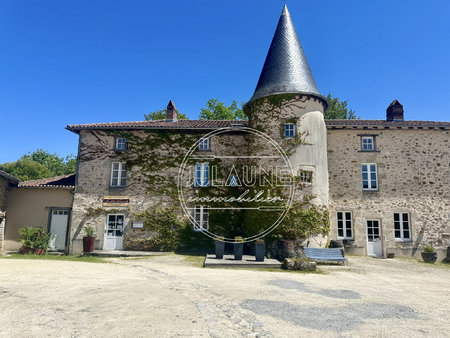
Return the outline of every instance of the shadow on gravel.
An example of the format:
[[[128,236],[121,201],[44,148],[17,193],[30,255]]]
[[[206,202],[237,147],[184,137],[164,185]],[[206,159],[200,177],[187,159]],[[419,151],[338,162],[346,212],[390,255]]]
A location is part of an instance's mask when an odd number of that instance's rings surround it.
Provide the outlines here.
[[[320,330],[329,330],[337,332],[341,332],[356,329],[360,324],[366,320],[385,318],[406,318],[415,319],[418,317],[415,311],[411,308],[406,306],[398,305],[374,303],[364,304],[358,304],[336,307],[310,307],[302,306],[280,301],[272,301],[253,299],[247,299],[239,305],[244,309],[249,310],[257,314],[266,315],[288,321],[296,325],[308,328]]]
[[[307,287],[303,283],[292,280],[284,279],[274,279],[276,280],[271,280],[267,282],[267,284],[277,286],[281,288],[299,290],[297,291],[303,292],[322,295],[323,296],[331,298],[344,299],[359,299],[361,298],[360,294],[356,292],[351,290],[337,289],[328,289],[312,290]]]

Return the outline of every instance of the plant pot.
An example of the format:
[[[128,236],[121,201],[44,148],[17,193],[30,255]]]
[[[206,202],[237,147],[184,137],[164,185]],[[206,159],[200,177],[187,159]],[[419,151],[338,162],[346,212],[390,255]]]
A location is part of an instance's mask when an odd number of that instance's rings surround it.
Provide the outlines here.
[[[428,252],[421,252],[421,254],[422,258],[425,263],[430,263],[434,264],[436,262],[437,258],[437,253],[435,252],[430,253]]]
[[[245,243],[234,243],[234,254],[235,260],[242,260],[243,252],[243,244]]]
[[[264,262],[265,250],[265,243],[255,243],[255,257],[256,261]]]
[[[216,240],[215,243],[215,253],[216,259],[223,259],[225,244],[225,242]]]
[[[31,248],[27,247],[22,247],[20,251],[23,255],[24,254],[32,253],[33,251]]]
[[[295,244],[295,240],[282,240],[282,258],[291,258],[296,256]]]
[[[94,246],[96,237],[83,237],[83,252],[88,253],[93,252],[94,250]]]
[[[36,255],[44,255],[45,253],[45,249],[39,248],[37,249],[33,249],[33,253]]]

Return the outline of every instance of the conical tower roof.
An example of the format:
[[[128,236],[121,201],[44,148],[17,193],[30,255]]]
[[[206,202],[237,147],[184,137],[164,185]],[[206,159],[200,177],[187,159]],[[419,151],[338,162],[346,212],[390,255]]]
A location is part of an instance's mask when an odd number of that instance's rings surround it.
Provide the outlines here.
[[[249,102],[264,97],[277,94],[291,93],[310,94],[318,97],[326,102],[317,87],[302,47],[296,32],[286,5],[284,5],[273,39],[254,93]]]

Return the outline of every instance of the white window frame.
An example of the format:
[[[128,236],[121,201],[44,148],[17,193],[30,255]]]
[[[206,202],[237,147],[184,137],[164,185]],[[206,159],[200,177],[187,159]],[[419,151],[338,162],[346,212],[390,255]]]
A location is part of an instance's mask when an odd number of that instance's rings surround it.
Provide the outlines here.
[[[119,138],[119,137],[115,139],[115,150],[123,151],[127,149],[127,139],[125,138]],[[119,148],[119,144],[121,145]]]
[[[371,135],[364,135],[366,136],[361,136],[361,151],[366,152],[375,151],[375,136]],[[369,149],[364,147],[370,145],[372,147]],[[364,141],[369,141],[370,139],[370,142],[366,142]]]
[[[361,167],[362,173],[362,186],[364,191],[378,191],[378,181],[377,168],[377,164],[375,163],[362,163]],[[368,174],[367,175],[367,180],[364,179],[364,173]],[[367,181],[367,187],[364,187],[364,182]],[[374,188],[372,183],[376,183]],[[372,166],[374,166],[374,170],[372,170]],[[366,167],[366,171],[365,172],[364,167]]]
[[[353,239],[353,217],[352,212],[348,211],[337,211],[336,215],[337,219],[337,238],[340,239]],[[343,232],[343,236],[340,236],[339,233],[340,224],[342,225],[341,227]],[[350,230],[350,236],[348,236],[347,231]]]
[[[197,187],[209,187],[210,183],[209,177],[210,175],[210,171],[209,164],[208,162],[204,162],[202,163],[196,163],[195,167],[194,176],[194,186]]]
[[[287,138],[291,138],[295,137],[295,124],[293,123],[285,123],[284,126],[284,137]]]
[[[208,138],[204,138],[200,140],[199,146],[199,150],[201,151],[205,151],[210,150],[210,139]]]
[[[209,228],[209,213],[207,207],[201,206],[195,206],[193,212],[194,226],[193,230],[198,232],[202,231],[210,229]]]
[[[397,212],[399,213],[394,213],[394,234],[395,241],[397,241],[408,242],[412,240],[411,237],[411,220],[410,215],[409,213],[405,213]],[[396,237],[396,231],[400,231],[400,237]],[[409,237],[405,237],[405,232],[409,232]],[[396,221],[396,219],[395,215],[398,215],[398,221]],[[405,217],[406,215],[406,219],[405,221]],[[398,229],[396,228],[398,225]]]
[[[313,174],[312,171],[308,170],[301,170],[299,174],[300,178],[300,182],[303,183],[311,184],[312,182],[312,178]]]
[[[113,162],[111,165],[111,173],[110,186],[113,187],[125,187],[127,179],[126,164],[125,162]],[[117,184],[113,184],[113,180],[117,179]],[[117,165],[117,168],[115,168],[115,165]],[[117,173],[117,176],[115,176],[115,173]]]

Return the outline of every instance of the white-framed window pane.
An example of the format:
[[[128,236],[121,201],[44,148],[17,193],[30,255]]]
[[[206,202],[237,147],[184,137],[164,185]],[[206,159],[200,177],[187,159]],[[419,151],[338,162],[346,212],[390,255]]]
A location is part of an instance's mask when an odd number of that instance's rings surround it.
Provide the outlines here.
[[[209,228],[209,222],[208,217],[209,217],[207,208],[203,206],[195,206],[194,209],[194,220],[195,222],[194,227],[194,231],[199,231],[208,230]]]
[[[208,150],[210,149],[209,144],[209,138],[206,138],[201,140],[199,146],[199,150]]]
[[[394,213],[394,233],[395,239],[400,240],[411,240],[410,227],[409,214],[407,213]]]
[[[293,123],[288,123],[284,125],[284,135],[286,138],[293,137],[294,137],[295,131],[295,127]]]
[[[127,146],[127,142],[125,138],[117,138],[116,141],[116,149],[119,150],[125,150]]]
[[[362,150],[365,151],[370,151],[374,150],[374,137],[372,136],[362,136],[362,140],[361,138],[362,144]]]
[[[310,171],[301,171],[300,174],[300,181],[303,183],[311,183],[312,181],[312,172]]]
[[[127,175],[126,168],[126,164],[124,163],[118,162],[114,162],[113,164],[112,162],[111,177],[111,186],[115,187],[118,186],[125,186],[126,184]]]
[[[347,239],[351,239],[353,238],[352,225],[352,213],[350,212],[337,212],[337,222],[338,234],[338,238]]]
[[[376,190],[378,189],[376,164],[362,164],[362,180],[363,190]]]
[[[209,163],[197,163],[195,169],[195,182],[194,182],[196,187],[205,187],[209,186]]]

